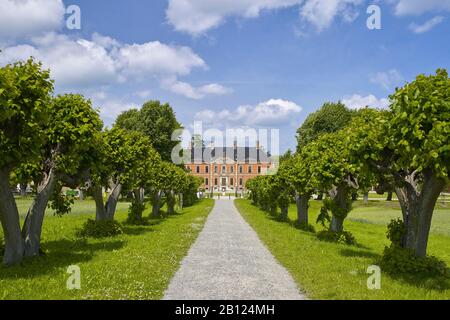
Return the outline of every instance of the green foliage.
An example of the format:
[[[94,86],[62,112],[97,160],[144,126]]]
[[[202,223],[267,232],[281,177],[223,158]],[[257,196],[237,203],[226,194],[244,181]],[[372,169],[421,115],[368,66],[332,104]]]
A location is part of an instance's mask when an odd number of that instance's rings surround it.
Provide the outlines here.
[[[404,223],[401,219],[397,219],[395,220],[391,220],[390,224],[388,226],[387,237],[391,242],[393,246],[402,247],[402,245],[406,232],[406,227]]]
[[[354,237],[351,233],[347,231],[339,232],[334,232],[330,230],[324,230],[317,233],[317,238],[322,241],[352,245],[356,244],[356,241]]]
[[[150,101],[145,103],[141,109],[128,111],[119,116],[116,122],[116,126],[131,131],[138,131],[146,135],[151,141],[153,146],[161,156],[164,161],[171,161],[171,154],[172,150],[178,143],[178,141],[172,141],[172,135],[174,131],[181,128],[181,126],[177,120],[173,110],[169,104],[162,104],[158,101]]]
[[[344,128],[352,119],[353,112],[340,102],[336,103],[326,103],[317,111],[309,115],[302,126],[297,131],[297,140],[298,144],[297,151],[299,151],[308,144],[317,139],[323,134],[336,132]]]
[[[444,261],[432,256],[428,256],[423,258],[416,256],[413,251],[393,245],[385,248],[382,257],[379,262],[379,264],[382,270],[392,275],[408,276],[437,277],[450,278],[450,270]]]
[[[190,175],[186,175],[186,182],[184,186],[183,193],[183,206],[185,207],[189,207],[194,205],[198,200],[196,193],[203,182],[201,178]]]
[[[85,223],[81,229],[77,231],[77,236],[80,237],[103,238],[116,236],[122,234],[123,230],[121,224],[114,220],[97,221],[90,219],[85,222]]]
[[[60,217],[71,212],[71,208],[74,203],[74,196],[72,195],[66,195],[61,192],[62,187],[59,183],[55,188],[51,197],[51,201],[48,206],[48,207],[54,211],[54,215]]]
[[[11,170],[26,162],[34,161],[39,157],[42,146],[45,142],[44,124],[48,121],[48,108],[53,90],[53,84],[48,70],[43,70],[41,63],[36,63],[32,58],[25,62],[19,62],[0,68],[0,169],[7,168]]]
[[[103,124],[97,111],[93,109],[91,101],[78,94],[67,94],[55,97],[49,107],[49,120],[47,127],[48,144],[45,152],[44,159],[52,159],[55,163],[59,171],[71,175],[77,174],[80,170],[82,163],[89,167],[90,163],[91,151],[99,133],[101,132]]]
[[[133,201],[130,206],[128,210],[128,217],[126,221],[127,224],[136,225],[146,225],[146,221],[142,219],[142,215],[145,209],[145,204],[137,201]]]
[[[392,137],[390,147],[395,153],[397,157],[396,162],[397,167],[407,169],[412,168],[422,170],[429,167],[438,177],[448,178],[450,173],[450,79],[446,70],[438,69],[435,75],[426,76],[422,75],[417,76],[416,80],[397,90],[390,98],[393,102],[391,108],[393,116],[391,121]]]
[[[331,222],[331,216],[327,207],[326,206],[322,206],[322,207],[316,221],[316,223],[321,225],[325,228],[328,229]]]

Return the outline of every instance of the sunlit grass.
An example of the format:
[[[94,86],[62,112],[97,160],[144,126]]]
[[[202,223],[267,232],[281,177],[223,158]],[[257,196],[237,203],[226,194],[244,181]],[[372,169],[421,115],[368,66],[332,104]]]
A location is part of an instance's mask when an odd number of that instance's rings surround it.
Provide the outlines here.
[[[95,205],[92,200],[77,201],[71,214],[61,218],[48,214],[44,223],[42,248],[47,252],[43,257],[25,260],[21,266],[7,268],[0,266],[0,299],[160,299],[187,252],[200,231],[213,205],[213,200],[204,200],[192,207],[184,209],[182,213],[165,219],[151,220],[150,226],[124,226],[124,234],[116,237],[101,239],[78,239],[75,234],[85,221],[95,216]],[[66,272],[69,265],[78,265],[81,269],[81,290],[68,291],[66,287],[66,282],[69,276]],[[123,223],[126,219],[128,203],[120,203],[116,219]],[[26,212],[30,200],[19,200],[18,204],[21,212]],[[145,215],[150,215],[150,208],[147,208]],[[4,235],[0,232],[0,238]]]
[[[235,202],[242,215],[256,231],[261,239],[278,260],[282,264],[288,269],[300,287],[305,290],[309,298],[314,299],[450,299],[450,282],[440,283],[418,279],[413,282],[393,278],[383,273],[381,290],[368,290],[366,269],[379,258],[385,245],[390,244],[386,238],[386,224],[382,222],[389,222],[390,215],[400,214],[399,209],[393,209],[389,214],[385,214],[386,208],[393,205],[381,203],[378,207],[374,204],[366,208],[360,203],[355,203],[355,211],[351,213],[350,217],[373,219],[375,223],[366,223],[349,220],[345,221],[345,228],[357,238],[358,246],[349,246],[318,241],[314,234],[304,232],[296,229],[287,223],[277,222],[265,213],[253,206],[246,200],[236,200]],[[430,237],[428,250],[429,254],[434,255],[445,261],[450,266],[450,237],[438,234],[436,229]],[[321,230],[320,226],[315,223],[321,203],[317,201],[311,201],[310,220],[317,230]],[[450,212],[443,210],[438,218],[447,221]],[[296,217],[295,206],[291,206],[289,216],[293,221]],[[443,227],[448,231],[449,225]]]

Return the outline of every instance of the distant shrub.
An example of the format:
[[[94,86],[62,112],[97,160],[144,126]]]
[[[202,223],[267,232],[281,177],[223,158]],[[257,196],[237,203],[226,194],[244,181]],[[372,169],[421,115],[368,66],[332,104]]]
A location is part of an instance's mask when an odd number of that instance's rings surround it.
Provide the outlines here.
[[[384,251],[379,264],[382,270],[392,275],[409,275],[413,274],[415,275],[420,274],[424,276],[434,277],[438,276],[439,277],[450,278],[450,271],[445,262],[433,256],[429,256],[422,258],[415,256],[411,250],[392,245],[389,247],[385,247]]]
[[[102,221],[97,221],[89,219],[77,233],[77,236],[82,237],[102,238],[107,237],[112,237],[123,233],[122,227],[120,223],[114,220]]]
[[[128,210],[128,217],[126,222],[127,224],[136,225],[145,225],[146,221],[142,218],[142,215],[145,209],[145,204],[134,201],[133,201],[130,206]]]
[[[317,233],[317,238],[322,241],[330,242],[339,243],[350,245],[352,245],[356,244],[356,241],[354,237],[351,233],[346,231],[340,232],[334,232],[330,230],[324,230]]]

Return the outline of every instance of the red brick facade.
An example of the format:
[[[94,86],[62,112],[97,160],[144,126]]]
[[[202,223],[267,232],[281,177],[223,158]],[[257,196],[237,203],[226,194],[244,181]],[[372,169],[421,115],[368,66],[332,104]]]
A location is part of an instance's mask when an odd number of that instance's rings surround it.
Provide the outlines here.
[[[226,192],[245,191],[245,185],[247,181],[260,175],[265,174],[270,167],[270,163],[264,163],[250,164],[246,163],[224,164],[195,164],[191,163],[186,165],[186,169],[190,171],[194,175],[202,178],[204,182],[202,188],[210,192],[212,187],[214,192]]]
[[[198,148],[192,148],[185,150],[191,154],[191,161],[185,164],[186,169],[194,175],[203,178],[203,183],[201,188],[209,192],[244,192],[247,181],[260,175],[266,174],[271,167],[271,160],[268,154],[259,146],[250,148],[248,147],[238,147],[235,143],[235,147],[221,148],[208,147]]]

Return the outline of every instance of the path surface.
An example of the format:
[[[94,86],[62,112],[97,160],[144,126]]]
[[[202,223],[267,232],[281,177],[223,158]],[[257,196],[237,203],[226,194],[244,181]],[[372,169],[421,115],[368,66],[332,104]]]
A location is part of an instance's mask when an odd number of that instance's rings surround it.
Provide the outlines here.
[[[215,206],[208,218],[204,228],[182,263],[181,267],[173,278],[165,295],[164,299],[169,300],[257,300],[277,300],[281,299],[292,300],[305,299],[292,278],[285,268],[280,265],[262,243],[252,228],[246,223],[230,200],[216,200]]]

